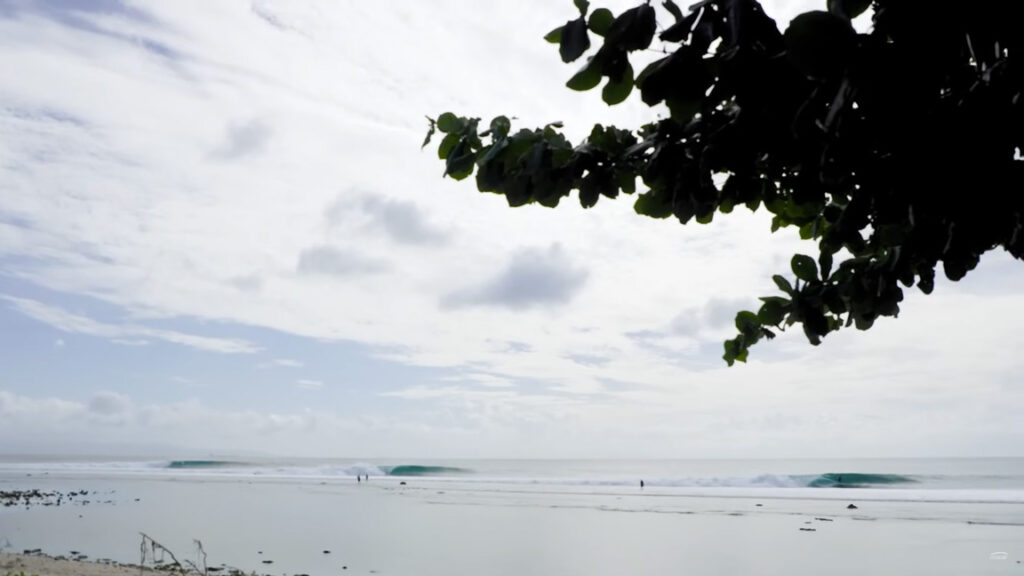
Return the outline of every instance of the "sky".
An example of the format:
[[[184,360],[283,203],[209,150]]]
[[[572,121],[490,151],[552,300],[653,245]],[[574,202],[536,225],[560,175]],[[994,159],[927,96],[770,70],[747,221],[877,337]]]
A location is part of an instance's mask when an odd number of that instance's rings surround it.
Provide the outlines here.
[[[596,122],[636,127],[658,115],[635,98],[610,109],[593,93],[574,93],[563,86],[574,71],[541,36],[576,13],[569,0],[399,0],[0,0],[0,294],[0,454],[253,454],[335,457],[500,458],[655,458],[1024,456],[1022,331],[1024,270],[1008,256],[993,251],[962,283],[940,282],[931,297],[909,289],[899,319],[881,319],[870,332],[842,331],[812,348],[797,329],[753,348],[749,364],[727,368],[720,356],[735,313],[776,292],[770,275],[786,271],[791,254],[815,252],[788,230],[771,234],[768,215],[739,210],[706,226],[639,217],[627,196],[583,211],[573,197],[554,210],[537,206],[509,209],[502,198],[445,178],[433,148],[420,149],[430,115],[515,116],[514,127],[561,121],[576,140]],[[802,1],[764,3],[781,28],[799,11],[823,7]],[[635,3],[617,0],[599,4],[620,12]]]

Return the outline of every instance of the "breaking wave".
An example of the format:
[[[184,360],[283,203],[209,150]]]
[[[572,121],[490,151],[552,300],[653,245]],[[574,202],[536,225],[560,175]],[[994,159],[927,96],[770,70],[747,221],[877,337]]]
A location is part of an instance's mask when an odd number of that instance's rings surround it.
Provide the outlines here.
[[[436,476],[459,475],[471,473],[471,470],[457,467],[418,465],[399,465],[395,466],[385,466],[380,468],[387,476],[407,476],[411,477],[422,476]]]
[[[843,473],[827,473],[811,478],[805,486],[815,488],[823,487],[830,488],[865,488],[870,487],[874,488],[894,485],[918,483],[918,481],[910,477],[896,474]]]
[[[198,469],[221,468],[242,466],[242,463],[228,461],[210,460],[175,460],[167,463],[165,467],[169,469]]]

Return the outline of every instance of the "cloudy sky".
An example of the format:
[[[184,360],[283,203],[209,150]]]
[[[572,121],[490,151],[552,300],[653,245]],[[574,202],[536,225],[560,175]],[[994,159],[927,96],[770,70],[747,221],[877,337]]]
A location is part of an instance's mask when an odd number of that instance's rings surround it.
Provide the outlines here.
[[[573,71],[541,37],[574,14],[570,0],[374,0],[0,0],[0,315],[0,452],[243,453],[337,456],[494,457],[674,457],[1024,455],[1024,406],[1021,266],[994,252],[961,284],[940,283],[933,297],[910,291],[899,320],[883,320],[870,332],[841,332],[814,349],[796,332],[755,347],[750,364],[727,369],[720,358],[735,312],[774,292],[770,274],[784,271],[793,251],[812,251],[787,233],[770,234],[767,216],[738,211],[705,227],[640,218],[627,197],[584,212],[577,204],[510,210],[500,198],[445,179],[433,150],[420,151],[427,116],[450,110],[473,116],[515,115],[519,126],[562,120],[576,138],[595,122],[638,125],[656,114],[635,100],[609,110],[595,93],[575,94],[562,86]],[[818,3],[774,2],[765,7],[784,26],[791,16]],[[603,4],[618,12],[634,3],[617,0]]]

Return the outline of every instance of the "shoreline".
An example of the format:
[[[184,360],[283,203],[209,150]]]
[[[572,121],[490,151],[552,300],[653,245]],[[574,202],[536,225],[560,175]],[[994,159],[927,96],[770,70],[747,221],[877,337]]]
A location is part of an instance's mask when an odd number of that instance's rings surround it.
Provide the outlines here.
[[[34,550],[21,553],[0,552],[0,573],[31,576],[150,576],[167,572],[167,570],[159,570],[134,564],[126,564],[108,560],[91,560],[78,557],[54,556]]]
[[[223,566],[207,567],[205,571],[187,567],[178,567],[170,563],[154,566],[120,562],[108,559],[90,559],[83,555],[76,556],[52,555],[44,552],[40,549],[24,550],[22,553],[0,552],[0,574],[20,576],[152,576],[164,574],[199,576],[270,576],[254,572],[246,572],[237,568]],[[304,574],[296,574],[293,576],[309,576]]]

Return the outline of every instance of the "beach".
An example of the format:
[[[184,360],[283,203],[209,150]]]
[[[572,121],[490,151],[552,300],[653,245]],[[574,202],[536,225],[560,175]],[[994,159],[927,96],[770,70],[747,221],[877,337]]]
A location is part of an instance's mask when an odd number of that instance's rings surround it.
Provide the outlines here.
[[[40,554],[22,554],[0,553],[0,573],[7,574],[21,574],[43,576],[139,576],[143,574],[153,575],[160,572],[136,566],[94,562],[64,558],[58,558]]]
[[[1024,490],[1013,488],[1016,476],[984,474],[988,488],[967,489],[973,475],[934,480],[943,488],[924,488],[926,474],[893,487],[827,488],[781,485],[783,477],[751,476],[745,484],[733,476],[650,477],[645,486],[610,473],[621,465],[604,465],[605,476],[595,476],[598,465],[583,463],[563,475],[538,473],[542,463],[520,464],[521,476],[511,475],[516,464],[470,463],[444,471],[411,470],[409,476],[375,474],[360,482],[343,467],[221,465],[193,468],[83,468],[7,466],[0,474],[0,491],[33,490],[50,497],[0,508],[0,546],[17,553],[38,548],[44,554],[139,565],[142,532],[163,544],[181,560],[204,565],[195,543],[202,542],[207,568],[270,574],[398,574],[402,575],[643,574],[1024,574]],[[62,574],[67,562],[6,555],[3,562],[25,561],[25,574]],[[97,575],[120,576],[123,566],[90,565]]]

